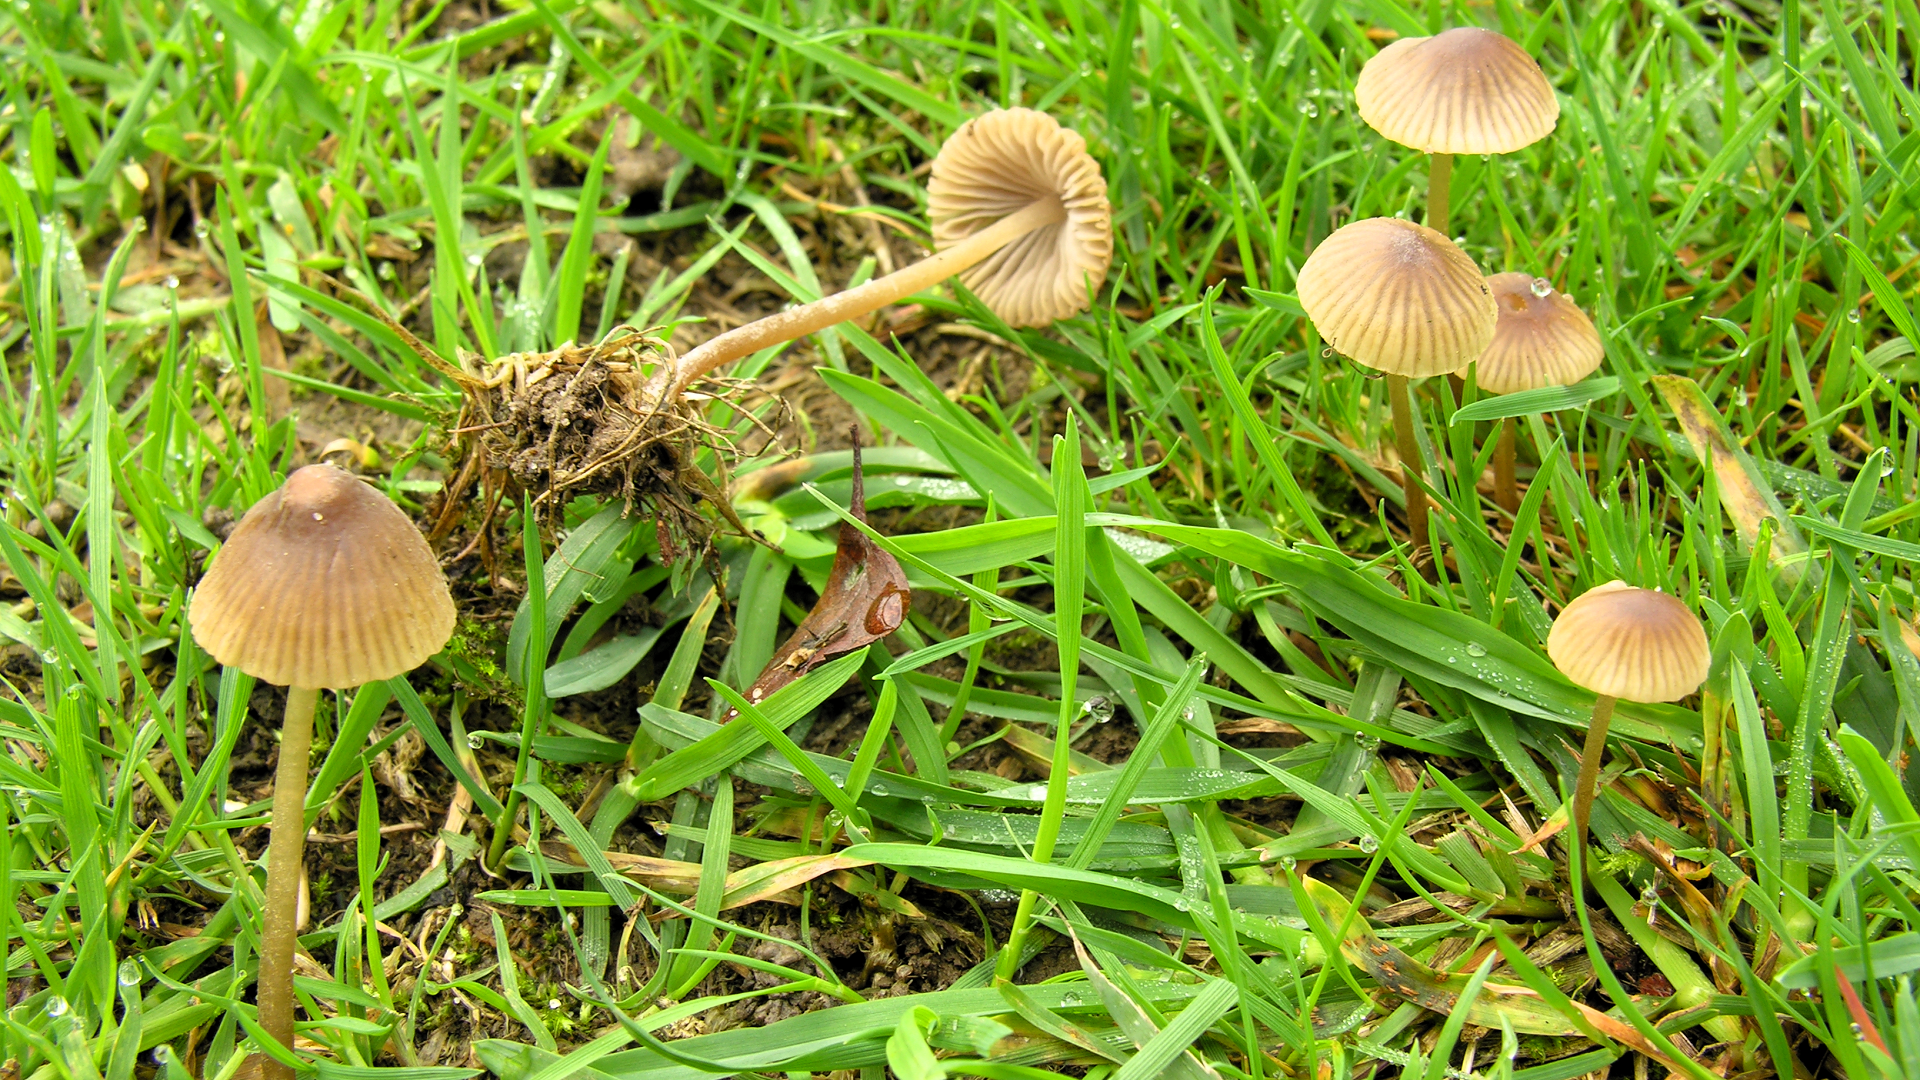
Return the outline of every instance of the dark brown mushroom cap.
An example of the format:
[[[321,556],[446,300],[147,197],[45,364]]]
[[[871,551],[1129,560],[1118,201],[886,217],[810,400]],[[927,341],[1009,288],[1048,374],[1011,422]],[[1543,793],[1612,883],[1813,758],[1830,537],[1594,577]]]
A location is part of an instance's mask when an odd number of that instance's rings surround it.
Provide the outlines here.
[[[1085,309],[1089,276],[1096,286],[1103,280],[1112,255],[1111,212],[1106,183],[1083,138],[1044,113],[1023,107],[988,112],[966,122],[948,139],[933,162],[927,201],[936,247],[945,249],[1038,200],[1056,199],[1065,210],[1065,220],[1030,231],[959,274],[968,288],[1012,327],[1041,326]]]
[[[1493,340],[1474,364],[1478,388],[1495,395],[1546,387],[1572,385],[1597,370],[1605,356],[1601,340],[1590,318],[1565,294],[1554,291],[1550,282],[1519,271],[1487,276],[1486,281],[1494,297],[1499,315]]]
[[[394,503],[343,469],[321,463],[296,470],[282,487],[250,507],[214,560],[193,596],[189,617],[194,637],[216,660],[273,684],[315,689],[349,687],[398,676],[418,666],[447,643],[454,627],[454,608],[446,579],[422,535]]]
[[[1595,693],[1641,703],[1676,701],[1698,689],[1708,674],[1712,656],[1701,620],[1677,598],[1659,591],[1637,588],[1616,580],[1591,589],[1568,604],[1553,622],[1546,647],[1551,660],[1571,681]]]
[[[1364,121],[1389,140],[1429,153],[1468,154],[1507,153],[1530,145],[1553,131],[1559,112],[1558,100],[1536,61],[1518,44],[1495,31],[1462,26],[1431,37],[1402,38],[1385,47],[1364,65],[1355,88],[1357,106]]]
[[[1493,336],[1497,311],[1482,274],[1473,260],[1439,232],[1401,219],[1375,218],[1352,222],[1331,234],[1311,254],[1297,276],[1297,298],[1328,345],[1362,365],[1392,374],[1418,378],[1454,371],[1482,353]]]

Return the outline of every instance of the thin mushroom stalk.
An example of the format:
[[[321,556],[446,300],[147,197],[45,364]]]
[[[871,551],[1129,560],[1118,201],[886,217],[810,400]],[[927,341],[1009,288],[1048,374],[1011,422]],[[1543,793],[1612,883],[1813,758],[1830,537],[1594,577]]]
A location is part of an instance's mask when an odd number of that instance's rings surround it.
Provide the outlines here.
[[[297,938],[299,880],[304,855],[305,803],[312,728],[318,695],[317,689],[294,687],[289,689],[275,779],[256,995],[259,1019],[264,1031],[290,1050],[294,1041],[293,967]],[[293,1069],[270,1058],[264,1071],[269,1080],[291,1080]]]
[[[1427,218],[1427,226],[1444,235],[1449,235],[1450,215],[1450,182],[1453,160],[1453,154],[1436,152],[1430,155]]]
[[[1591,821],[1591,810],[1596,794],[1598,772],[1604,753],[1607,734],[1616,699],[1608,695],[1602,695],[1597,698],[1582,753],[1570,815],[1570,822],[1574,831],[1574,851],[1585,854]]]
[[[1493,462],[1495,477],[1495,503],[1509,515],[1517,514],[1519,503],[1516,475],[1516,420],[1510,417],[1501,421]]]
[[[1431,548],[1427,499],[1419,478],[1426,468],[1414,429],[1408,376],[1389,373],[1387,378],[1393,427],[1397,451],[1400,455],[1405,509],[1410,536],[1416,552]]]
[[[902,300],[965,271],[1035,230],[1065,222],[1068,210],[1058,197],[1045,196],[955,245],[885,277],[742,326],[712,338],[676,361],[669,397],[677,396],[698,378],[730,362],[759,351],[865,315]]]

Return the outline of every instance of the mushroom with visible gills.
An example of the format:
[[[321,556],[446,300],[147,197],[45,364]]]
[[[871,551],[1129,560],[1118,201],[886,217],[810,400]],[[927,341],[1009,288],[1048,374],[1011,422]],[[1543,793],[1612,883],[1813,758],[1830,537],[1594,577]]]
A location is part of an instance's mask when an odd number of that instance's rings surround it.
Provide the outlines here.
[[[1637,588],[1615,579],[1590,590],[1568,603],[1551,625],[1547,643],[1549,658],[1570,681],[1598,695],[1586,738],[1570,816],[1575,833],[1575,852],[1584,851],[1606,734],[1616,700],[1644,703],[1677,701],[1698,689],[1708,674],[1712,655],[1702,622],[1680,600],[1661,591]]]
[[[1362,118],[1386,139],[1430,154],[1427,225],[1447,234],[1452,155],[1510,153],[1550,135],[1560,114],[1558,100],[1536,61],[1518,44],[1497,32],[1475,27],[1460,27],[1429,37],[1399,38],[1365,63],[1355,86],[1355,101]]]
[[[1577,383],[1598,369],[1604,357],[1602,342],[1591,320],[1567,294],[1556,292],[1549,280],[1518,272],[1494,274],[1486,278],[1499,312],[1493,341],[1473,365],[1477,387],[1496,395]],[[1515,420],[1508,416],[1501,423],[1494,459],[1496,504],[1511,514],[1519,510],[1515,471]]]
[[[1439,232],[1398,218],[1373,218],[1349,223],[1326,238],[1310,255],[1297,276],[1297,298],[1322,338],[1333,348],[1362,365],[1386,373],[1402,476],[1408,525],[1416,550],[1429,546],[1426,497],[1416,477],[1425,468],[1413,426],[1408,380],[1452,372],[1483,353],[1494,334],[1498,311],[1479,268],[1468,255]]]
[[[343,469],[324,464],[305,467],[248,510],[216,557],[192,598],[189,619],[194,637],[215,660],[271,684],[289,686],[274,788],[256,999],[260,1023],[267,1033],[291,1050],[293,1042],[294,1004],[292,987],[297,889],[302,865],[310,738],[319,689],[349,688],[410,672],[445,645],[453,630],[455,613],[447,581],[424,538],[395,504]],[[271,1080],[291,1080],[292,1070],[269,1057],[265,1074]]]
[[[1112,253],[1111,213],[1106,184],[1082,137],[1036,109],[1016,108],[987,112],[962,124],[942,147],[933,164],[927,200],[937,254],[852,289],[753,322],[714,337],[675,361],[669,400],[699,377],[733,360],[877,310],[957,275],[997,314],[1014,327],[1041,326],[1084,309],[1089,278],[1096,285],[1104,278]]]

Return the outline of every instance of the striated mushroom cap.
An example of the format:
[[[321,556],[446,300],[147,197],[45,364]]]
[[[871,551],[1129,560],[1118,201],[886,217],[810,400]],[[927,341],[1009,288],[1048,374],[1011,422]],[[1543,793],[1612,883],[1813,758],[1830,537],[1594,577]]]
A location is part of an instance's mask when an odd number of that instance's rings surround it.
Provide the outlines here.
[[[218,554],[193,596],[188,618],[195,638],[216,660],[273,684],[315,689],[351,687],[400,675],[418,666],[447,643],[456,617],[446,578],[421,534],[394,503],[343,469],[321,463],[296,470],[282,487],[250,507]]]
[[[1520,45],[1495,31],[1462,26],[1431,37],[1401,38],[1380,51],[1364,65],[1354,90],[1361,117],[1384,138],[1429,153],[1468,154],[1506,153],[1523,148],[1553,132],[1560,105],[1538,64]]]
[[[946,141],[933,163],[927,201],[936,247],[944,249],[1040,199],[1056,199],[1065,208],[1066,220],[1031,231],[960,274],[967,287],[1012,327],[1041,326],[1085,309],[1088,277],[1097,285],[1104,277],[1112,254],[1111,215],[1106,183],[1080,134],[1063,128],[1052,117],[1029,108],[990,111],[966,122]]]
[[[1571,681],[1597,694],[1643,703],[1676,701],[1698,689],[1707,676],[1712,656],[1702,622],[1680,600],[1663,592],[1637,588],[1616,579],[1592,589],[1570,602],[1553,622],[1546,645],[1550,659]]]
[[[1396,218],[1373,218],[1349,223],[1325,239],[1311,254],[1297,276],[1297,298],[1328,345],[1362,365],[1391,374],[1420,377],[1452,372],[1480,355],[1493,337],[1498,310],[1476,263],[1446,237],[1429,228]]]
[[[1565,294],[1554,291],[1550,281],[1519,272],[1493,274],[1486,278],[1499,312],[1493,341],[1475,363],[1477,385],[1485,392],[1500,394],[1576,383],[1595,371],[1605,358],[1601,340],[1590,318]],[[1457,373],[1466,376],[1465,366]]]

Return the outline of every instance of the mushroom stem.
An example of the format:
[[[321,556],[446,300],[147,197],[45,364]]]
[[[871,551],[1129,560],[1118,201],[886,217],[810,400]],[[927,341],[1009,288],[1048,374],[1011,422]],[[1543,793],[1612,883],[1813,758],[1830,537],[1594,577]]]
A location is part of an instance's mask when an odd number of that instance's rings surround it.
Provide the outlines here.
[[[296,945],[298,888],[304,848],[306,792],[312,724],[318,696],[318,689],[291,687],[288,694],[275,779],[256,995],[259,1021],[266,1032],[291,1051],[294,1039],[293,961]],[[269,1057],[264,1066],[265,1080],[293,1080],[293,1069]]]
[[[1453,155],[1444,153],[1433,153],[1430,157],[1429,183],[1427,213],[1427,226],[1449,237],[1450,189]]]
[[[732,360],[866,314],[906,298],[963,271],[1031,232],[1067,220],[1066,208],[1059,198],[1047,195],[956,244],[914,264],[860,286],[748,323],[709,340],[676,361],[673,391],[676,395],[695,379]]]
[[[1602,695],[1597,698],[1584,747],[1570,817],[1575,834],[1574,849],[1577,857],[1583,857],[1589,832],[1591,807],[1595,799],[1598,771],[1604,752],[1606,736],[1616,700],[1614,696]]]
[[[1495,476],[1495,499],[1498,506],[1510,515],[1517,514],[1519,503],[1515,473],[1515,455],[1516,421],[1510,417],[1501,422],[1493,461]]]
[[[1414,431],[1408,377],[1389,373],[1386,377],[1389,390],[1392,420],[1401,467],[1406,516],[1415,551],[1430,547],[1426,496],[1417,475],[1425,470],[1424,461]]]

